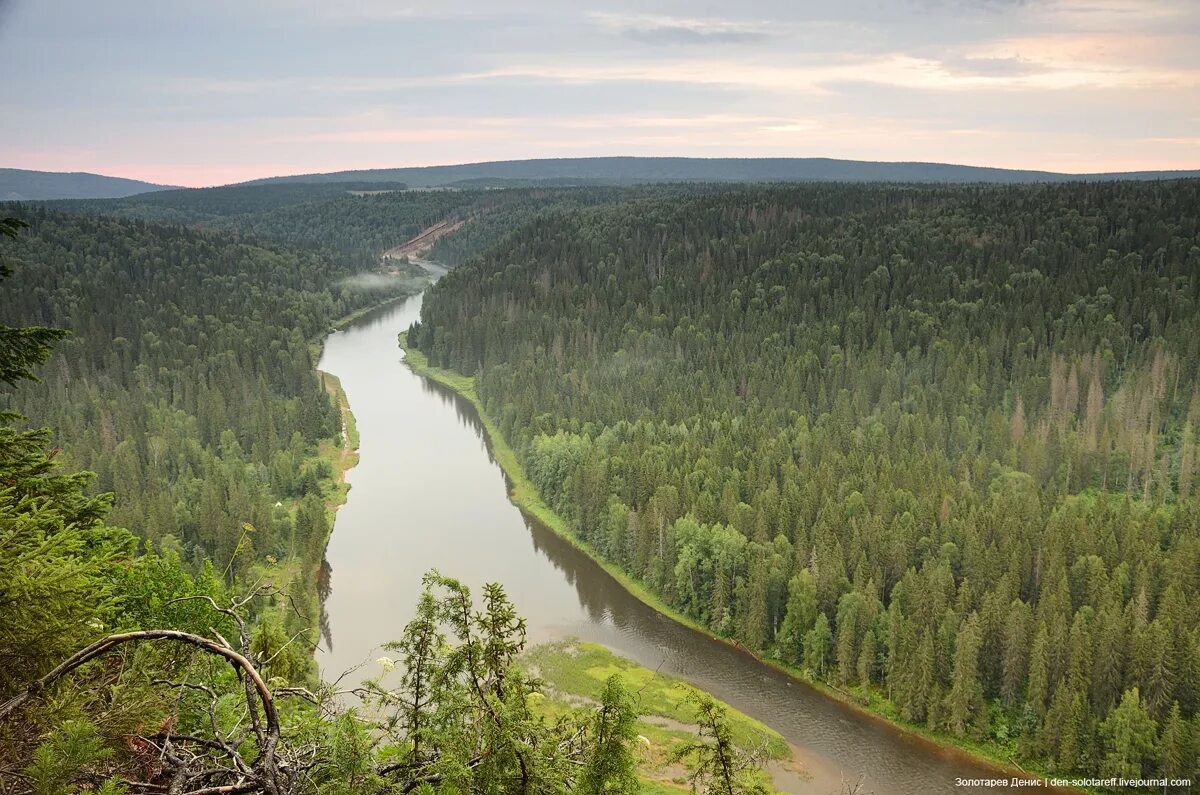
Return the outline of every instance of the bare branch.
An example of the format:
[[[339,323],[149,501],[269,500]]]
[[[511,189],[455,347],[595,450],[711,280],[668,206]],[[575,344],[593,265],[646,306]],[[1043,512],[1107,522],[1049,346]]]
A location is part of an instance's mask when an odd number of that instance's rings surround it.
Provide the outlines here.
[[[230,785],[235,788],[208,788],[187,793],[182,788],[183,780],[176,777],[168,791],[185,795],[250,792],[260,788],[270,795],[280,795],[275,753],[280,734],[279,718],[272,693],[253,663],[242,654],[209,638],[181,631],[160,629],[137,631],[112,635],[97,641],[79,651],[17,695],[0,705],[0,721],[68,674],[124,644],[160,640],[168,640],[191,645],[228,661],[246,684],[247,704],[257,721],[257,709],[253,700],[261,701],[266,727],[259,732],[260,756],[255,766],[262,773],[254,783]],[[186,763],[177,757],[171,760],[179,772],[186,772]],[[171,754],[167,741],[162,747],[164,754]]]

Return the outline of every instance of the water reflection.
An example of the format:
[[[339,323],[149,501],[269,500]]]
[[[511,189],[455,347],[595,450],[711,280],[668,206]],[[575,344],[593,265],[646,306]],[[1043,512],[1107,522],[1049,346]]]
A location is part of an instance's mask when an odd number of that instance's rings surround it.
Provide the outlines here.
[[[788,784],[796,792],[827,794],[840,790],[843,781],[863,781],[864,791],[884,795],[971,792],[955,786],[955,777],[973,778],[997,774],[957,752],[899,732],[784,675],[740,649],[708,638],[659,614],[636,599],[577,548],[508,502],[508,482],[495,460],[474,407],[443,386],[415,376],[402,363],[395,336],[419,317],[420,296],[369,317],[328,339],[321,367],[342,379],[361,435],[360,464],[348,474],[352,490],[336,521],[327,556],[339,576],[333,588],[330,569],[323,570],[325,647],[317,655],[327,679],[377,656],[380,643],[397,636],[412,613],[423,573],[434,567],[475,587],[498,580],[527,620],[531,642],[571,636],[602,643],[648,667],[679,675],[776,729],[797,747],[812,778]]]
[[[318,593],[321,605],[320,614],[320,631],[322,640],[326,649],[332,650],[333,646],[331,626],[327,609],[327,602],[332,590],[332,566],[326,557],[322,561],[318,575]]]

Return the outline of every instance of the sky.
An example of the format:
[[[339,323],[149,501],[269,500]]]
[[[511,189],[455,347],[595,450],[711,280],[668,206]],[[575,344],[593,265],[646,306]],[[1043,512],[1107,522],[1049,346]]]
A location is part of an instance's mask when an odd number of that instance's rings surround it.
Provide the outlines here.
[[[897,161],[929,161],[1075,172],[1200,168],[1200,0],[791,0],[575,2],[571,0],[205,0],[0,0],[0,166],[60,171],[90,171],[179,185],[222,184],[271,175],[541,157],[621,155],[820,157]]]

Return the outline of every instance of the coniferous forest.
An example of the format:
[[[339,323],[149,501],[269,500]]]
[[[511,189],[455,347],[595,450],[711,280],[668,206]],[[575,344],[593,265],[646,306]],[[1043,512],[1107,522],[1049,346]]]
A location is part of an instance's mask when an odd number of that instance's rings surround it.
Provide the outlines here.
[[[746,0],[741,2],[244,0],[223,3],[0,0],[0,468],[0,795],[993,795],[1182,795],[1200,792],[1200,0]]]
[[[190,561],[212,560],[237,572],[257,555],[319,557],[327,532],[320,482],[332,475],[314,455],[318,441],[340,435],[340,418],[319,380],[310,344],[326,332],[332,320],[378,301],[407,284],[401,281],[381,291],[354,289],[343,283],[354,271],[334,260],[270,245],[256,245],[193,229],[32,209],[23,215],[31,227],[6,246],[7,259],[18,276],[0,297],[0,309],[8,321],[70,330],[39,374],[42,383],[17,390],[10,407],[52,428],[70,466],[96,473],[96,489],[116,494],[110,520],[139,534],[152,544],[177,548]],[[300,499],[304,508],[294,518],[276,504]],[[241,538],[246,523],[256,528],[252,538]]]
[[[416,267],[378,256],[441,219],[466,221],[426,254],[457,267],[432,288],[406,341],[436,365],[466,375],[540,494],[592,553],[627,573],[688,620],[896,721],[1041,772],[1132,777],[1194,777],[1200,751],[1200,182],[1178,181],[1015,186],[809,185],[600,187],[404,192],[364,183],[223,188],[100,201],[5,206],[0,253],[0,379],[5,385],[0,484],[0,793],[636,792],[637,698],[614,679],[594,705],[545,708],[539,680],[519,663],[526,629],[499,584],[474,597],[462,584],[434,572],[382,675],[347,694],[317,679],[312,658],[320,601],[316,576],[332,526],[339,452],[349,448],[335,386],[315,370],[320,340],[338,319],[426,286]],[[752,755],[732,744],[721,707],[699,697],[700,737],[690,769],[700,792],[767,792]]]
[[[466,373],[545,500],[589,546],[702,626],[849,692],[882,713],[1059,772],[1135,777],[1195,774],[1200,747],[1200,182],[1011,187],[822,186],[717,189],[542,215],[450,274],[431,291],[407,340],[438,366]]]
[[[0,326],[0,373],[8,404],[0,428],[0,793],[70,793],[303,793],[424,792],[624,793],[640,791],[635,757],[637,704],[617,676],[608,681],[594,707],[541,708],[540,683],[518,663],[527,631],[499,583],[485,586],[478,598],[454,579],[430,573],[409,625],[386,648],[396,659],[350,691],[316,678],[312,657],[319,606],[315,574],[330,530],[330,467],[319,446],[345,446],[339,412],[315,370],[314,344],[337,318],[424,286],[402,275],[365,291],[350,260],[196,228],[11,205],[0,227],[4,317],[17,325]],[[686,749],[699,782],[737,792],[766,792],[756,762],[732,740],[724,706],[696,695],[702,742]]]

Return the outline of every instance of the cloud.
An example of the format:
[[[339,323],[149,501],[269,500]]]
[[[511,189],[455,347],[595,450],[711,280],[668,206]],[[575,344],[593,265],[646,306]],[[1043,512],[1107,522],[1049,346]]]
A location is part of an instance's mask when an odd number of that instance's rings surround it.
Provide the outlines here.
[[[1007,77],[1020,76],[1045,71],[1045,66],[1021,57],[981,57],[977,56],[955,57],[940,58],[942,64],[953,74],[987,77]]]
[[[798,133],[802,132],[805,133],[813,131],[822,127],[819,123],[813,120],[801,120],[799,121],[793,121],[781,122],[764,125],[762,129],[771,132]]]
[[[727,29],[708,29],[676,25],[659,25],[644,27],[629,27],[624,30],[625,35],[635,40],[652,44],[736,44],[763,41],[768,35],[758,31]]]
[[[672,17],[592,13],[591,18],[604,28],[618,31],[621,35],[639,42],[658,45],[733,44],[762,42],[770,37],[766,29],[758,24],[721,19],[703,18],[692,19]]]
[[[1200,129],[1200,2],[1191,0],[742,0],[735,4],[688,0],[600,0],[584,5],[538,0],[440,0],[435,5],[411,0],[210,0],[219,13],[172,3],[149,19],[142,0],[15,2],[12,14],[0,16],[0,66],[10,78],[0,152],[7,164],[70,170],[105,171],[193,184],[280,173],[562,155],[834,156],[890,160],[928,159],[1067,170],[1199,165],[1195,131]]]
[[[1146,139],[1148,142],[1200,148],[1200,136],[1183,136],[1179,137],[1154,137]]]
[[[387,289],[393,289],[404,282],[403,278],[374,273],[359,273],[341,280],[338,285],[344,289],[365,292]]]
[[[947,61],[903,54],[892,54],[880,57],[848,57],[830,62],[803,63],[774,60],[721,59],[717,58],[635,60],[601,63],[557,60],[540,63],[516,64],[458,76],[459,80],[490,80],[517,79],[580,84],[656,82],[730,87],[795,95],[828,93],[847,83],[872,83],[899,88],[953,91],[992,89],[1003,90],[1046,91],[1087,88],[1179,87],[1200,85],[1200,69],[1178,69],[1112,65],[1099,62],[1067,60],[1023,63],[1017,58],[979,57]],[[964,70],[963,63],[975,69]]]

